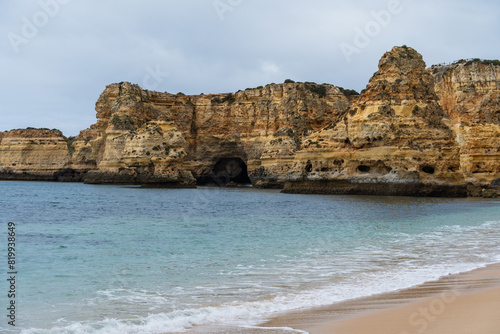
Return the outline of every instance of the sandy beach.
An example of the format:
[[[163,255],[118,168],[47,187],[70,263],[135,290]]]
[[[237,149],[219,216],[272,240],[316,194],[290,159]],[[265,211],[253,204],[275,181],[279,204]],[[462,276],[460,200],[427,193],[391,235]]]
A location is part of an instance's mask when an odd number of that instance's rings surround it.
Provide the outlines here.
[[[261,326],[269,327],[286,327],[303,330],[311,334],[385,334],[444,333],[463,334],[467,333],[482,334],[500,334],[500,264],[495,264],[469,272],[456,275],[449,275],[437,281],[424,284],[410,289],[358,299],[312,310],[292,313],[270,320]]]

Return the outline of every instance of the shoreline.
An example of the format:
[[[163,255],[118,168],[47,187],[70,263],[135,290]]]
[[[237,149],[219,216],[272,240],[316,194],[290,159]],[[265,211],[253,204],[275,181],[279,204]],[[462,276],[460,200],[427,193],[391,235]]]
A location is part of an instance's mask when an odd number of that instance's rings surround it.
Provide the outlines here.
[[[500,195],[500,187],[479,187],[476,194],[469,193],[466,185],[446,186],[438,186],[419,184],[357,183],[350,184],[342,180],[333,180],[322,182],[299,183],[295,184],[288,183],[274,184],[267,186],[258,184],[259,180],[253,184],[240,184],[233,186],[218,186],[191,184],[185,184],[174,181],[144,182],[110,179],[106,181],[92,182],[76,178],[66,177],[62,174],[58,175],[43,175],[36,177],[30,174],[26,174],[21,177],[6,177],[4,173],[0,171],[0,182],[23,182],[64,183],[74,183],[99,186],[135,186],[145,188],[172,189],[201,189],[206,188],[229,189],[246,189],[251,188],[259,190],[279,190],[281,194],[298,195],[318,195],[341,196],[359,196],[392,197],[437,198],[464,199],[480,199],[485,200],[498,199]]]
[[[333,304],[329,306],[287,313],[273,318],[259,325],[262,328],[288,328],[313,334],[366,334],[453,333],[497,334],[500,327],[500,262],[467,272],[445,276],[436,281],[428,282],[415,287],[342,302]]]

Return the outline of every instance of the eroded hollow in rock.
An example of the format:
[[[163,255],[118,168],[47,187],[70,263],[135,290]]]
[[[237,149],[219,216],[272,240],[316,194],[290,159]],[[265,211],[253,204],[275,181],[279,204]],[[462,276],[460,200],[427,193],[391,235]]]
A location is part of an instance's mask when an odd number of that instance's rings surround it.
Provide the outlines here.
[[[306,173],[311,173],[312,171],[312,165],[311,161],[307,161],[305,168]]]
[[[248,185],[252,183],[248,175],[247,167],[244,161],[240,158],[222,158],[217,161],[212,171],[213,172],[209,177],[205,177],[198,179],[198,185],[207,185],[220,186],[222,187],[230,185]]]
[[[430,174],[434,174],[435,172],[435,171],[434,167],[430,166],[425,166],[421,168],[424,173]]]
[[[361,165],[357,167],[358,171],[363,172],[361,173],[366,173],[370,172],[371,168],[370,166],[362,165]]]

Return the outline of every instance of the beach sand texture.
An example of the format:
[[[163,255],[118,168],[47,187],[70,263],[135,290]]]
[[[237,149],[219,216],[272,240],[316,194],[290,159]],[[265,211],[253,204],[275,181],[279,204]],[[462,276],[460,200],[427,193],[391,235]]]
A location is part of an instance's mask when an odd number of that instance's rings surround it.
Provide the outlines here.
[[[274,319],[262,325],[272,327],[289,327],[306,331],[312,334],[418,334],[422,333],[449,334],[500,334],[500,264],[495,264],[477,270],[457,275],[451,275],[434,282],[430,282],[410,289],[349,301],[318,309],[292,313]]]

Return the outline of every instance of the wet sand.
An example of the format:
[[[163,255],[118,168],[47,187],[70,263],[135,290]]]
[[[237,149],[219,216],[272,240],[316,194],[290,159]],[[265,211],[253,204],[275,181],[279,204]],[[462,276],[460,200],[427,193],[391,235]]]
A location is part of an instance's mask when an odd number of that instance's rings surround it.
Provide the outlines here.
[[[449,275],[437,281],[424,284],[413,288],[344,302],[321,308],[291,313],[277,317],[261,325],[265,327],[285,327],[297,329],[313,334],[383,334],[444,333],[463,334],[467,333],[482,334],[500,334],[500,264],[495,264],[487,267],[456,275]]]

